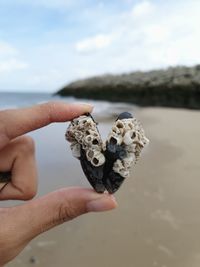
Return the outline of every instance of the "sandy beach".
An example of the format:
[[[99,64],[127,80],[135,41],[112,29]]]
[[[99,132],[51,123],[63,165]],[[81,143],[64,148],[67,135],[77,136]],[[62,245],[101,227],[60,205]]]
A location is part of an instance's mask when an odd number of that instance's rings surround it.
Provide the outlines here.
[[[85,215],[50,231],[33,240],[17,259],[6,266],[13,267],[38,266],[59,267],[67,266],[72,267],[108,267],[112,266],[119,267],[200,267],[200,169],[199,158],[200,144],[199,140],[200,132],[200,112],[194,111],[158,108],[136,109],[135,115],[142,123],[151,142],[149,146],[145,151],[142,158],[132,172],[131,177],[127,179],[116,195],[119,206],[115,211],[105,213]],[[39,172],[39,196],[61,187],[74,185],[90,187],[83,174],[78,161],[71,156],[68,145],[64,139],[66,124],[54,124],[31,134],[36,141]],[[100,128],[104,138],[108,132],[111,125],[108,119],[104,123],[102,118]],[[8,204],[4,203],[0,206]]]

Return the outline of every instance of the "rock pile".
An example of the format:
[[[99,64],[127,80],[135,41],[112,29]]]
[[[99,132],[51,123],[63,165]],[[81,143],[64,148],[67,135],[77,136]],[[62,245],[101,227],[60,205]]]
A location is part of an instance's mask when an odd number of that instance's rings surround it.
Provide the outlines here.
[[[118,75],[107,75],[80,80],[72,83],[68,85],[59,91],[58,94],[65,96],[74,96],[79,98],[83,98],[114,101],[127,102],[143,106],[154,106],[177,107],[196,109],[200,109],[200,65],[193,67],[171,67],[166,70],[157,70],[146,72],[140,72],[140,71],[128,74]]]

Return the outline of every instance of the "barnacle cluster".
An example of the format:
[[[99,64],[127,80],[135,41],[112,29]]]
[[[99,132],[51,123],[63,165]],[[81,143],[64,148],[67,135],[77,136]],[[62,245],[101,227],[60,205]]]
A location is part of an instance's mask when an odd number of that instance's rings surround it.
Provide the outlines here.
[[[128,112],[124,112],[119,115],[112,128],[105,143],[102,142],[101,137],[97,128],[97,124],[89,113],[74,119],[70,124],[66,133],[66,138],[71,144],[72,154],[80,160],[84,172],[89,181],[96,191],[103,193],[106,189],[109,193],[113,193],[118,190],[122,183],[129,175],[132,164],[137,162],[143,148],[149,141],[145,136],[144,130],[139,122]]]
[[[72,153],[74,157],[79,158],[81,157],[81,149],[85,150],[87,159],[93,166],[97,167],[103,165],[105,161],[105,157],[103,153],[102,152],[103,148],[103,144],[99,133],[97,129],[96,124],[92,117],[87,115],[83,115],[78,118],[74,119],[71,123],[66,133],[66,138],[70,143],[71,141],[71,146]]]
[[[141,152],[144,147],[149,141],[145,136],[144,130],[143,129],[141,125],[136,119],[137,118],[126,118],[124,119],[118,119],[115,123],[108,137],[107,143],[118,144],[116,145],[121,146],[121,151],[124,153],[119,154],[119,158],[114,162],[113,166],[113,170],[120,175],[125,178],[129,176],[130,168],[133,163],[136,163],[140,156]]]

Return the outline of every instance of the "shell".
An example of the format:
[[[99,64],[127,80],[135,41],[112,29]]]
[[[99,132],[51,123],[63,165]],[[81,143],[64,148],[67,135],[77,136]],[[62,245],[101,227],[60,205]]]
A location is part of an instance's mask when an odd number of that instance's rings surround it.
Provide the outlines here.
[[[105,158],[102,152],[102,141],[96,126],[96,124],[92,117],[87,115],[83,115],[78,118],[74,119],[69,126],[65,135],[67,140],[72,143],[71,147],[73,155],[76,157],[81,154],[81,148],[85,150],[87,157],[87,159],[94,167],[102,165],[105,161]],[[92,151],[96,156],[97,161],[98,159],[98,163],[91,157],[89,157],[87,151]]]
[[[129,113],[125,112],[120,114],[112,128],[111,132],[109,133],[108,138],[106,144],[106,149],[105,154],[106,160],[104,168],[104,184],[106,188],[109,193],[113,193],[117,191],[123,182],[125,178],[129,177],[131,166],[136,163],[140,156],[143,147],[148,143],[148,139],[144,136],[144,131],[140,123]],[[114,181],[114,177],[116,177],[116,184]],[[110,182],[112,179],[112,183]]]
[[[134,130],[130,130],[126,132],[123,138],[123,141],[126,146],[127,144],[127,146],[132,144],[134,140],[135,135],[136,135]]]
[[[102,193],[106,190],[102,182],[103,172],[103,166],[105,162],[105,158],[102,147],[103,145],[100,135],[96,126],[96,123],[91,116],[92,115],[87,114],[75,119],[71,122],[68,128],[65,136],[68,141],[71,142],[71,148],[73,156],[79,159],[81,163],[82,168],[88,180],[93,187],[97,192]]]
[[[71,144],[71,148],[73,156],[79,159],[83,170],[89,182],[97,192],[102,193],[106,190],[110,193],[115,193],[119,188],[123,182],[129,175],[131,166],[137,162],[143,149],[149,142],[140,123],[128,112],[124,112],[119,115],[112,128],[105,143],[102,142],[96,123],[90,114],[86,114],[75,119],[70,124],[66,133],[66,138]]]
[[[121,145],[123,141],[123,136],[122,138],[121,134],[117,135],[114,133],[112,135],[108,137],[108,142],[111,142],[118,145]]]
[[[103,165],[105,163],[105,159],[104,155],[100,152],[99,151],[95,151],[91,161],[92,165],[93,165],[97,167]]]
[[[77,158],[79,159],[81,155],[80,150],[81,152],[81,145],[79,143],[75,142],[73,143],[72,143],[70,147],[72,152],[72,155]]]

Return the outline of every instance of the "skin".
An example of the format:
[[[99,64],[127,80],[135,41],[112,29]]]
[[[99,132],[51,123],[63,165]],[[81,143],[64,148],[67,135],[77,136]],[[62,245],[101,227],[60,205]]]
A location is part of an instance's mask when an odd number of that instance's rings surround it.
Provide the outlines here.
[[[25,134],[54,122],[65,122],[92,110],[91,106],[84,104],[67,104],[60,102],[50,102],[44,104],[38,105],[28,108],[0,111],[0,172],[12,171],[12,182],[8,184],[4,187],[3,183],[0,184],[0,201],[9,200],[24,200],[25,204],[17,206],[4,208],[0,208],[0,267],[3,266],[17,256],[31,240],[40,234],[58,225],[73,219],[78,216],[89,212],[93,212],[110,210],[116,208],[116,202],[114,197],[108,194],[99,194],[90,189],[76,187],[64,188],[48,194],[38,199],[33,199],[37,192],[37,170],[35,158],[35,149],[33,139]]]

